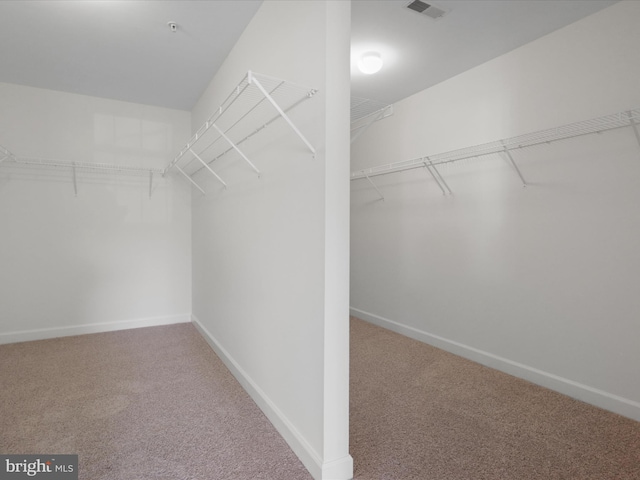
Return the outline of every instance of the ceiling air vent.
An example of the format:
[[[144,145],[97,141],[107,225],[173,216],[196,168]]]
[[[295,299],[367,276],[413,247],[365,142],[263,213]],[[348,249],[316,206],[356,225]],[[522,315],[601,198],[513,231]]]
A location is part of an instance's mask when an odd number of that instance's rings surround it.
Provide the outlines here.
[[[417,12],[425,15],[433,19],[438,19],[445,15],[447,11],[433,4],[427,3],[420,0],[415,0],[406,5],[407,8]]]

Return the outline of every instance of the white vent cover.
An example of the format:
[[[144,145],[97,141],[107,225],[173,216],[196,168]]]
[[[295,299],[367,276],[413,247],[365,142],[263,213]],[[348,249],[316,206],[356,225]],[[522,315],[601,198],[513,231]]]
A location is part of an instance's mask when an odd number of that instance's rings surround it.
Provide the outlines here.
[[[421,0],[413,0],[406,5],[406,8],[417,12],[427,16],[433,19],[439,19],[444,16],[448,12],[441,7],[435,5],[431,3],[427,3]]]

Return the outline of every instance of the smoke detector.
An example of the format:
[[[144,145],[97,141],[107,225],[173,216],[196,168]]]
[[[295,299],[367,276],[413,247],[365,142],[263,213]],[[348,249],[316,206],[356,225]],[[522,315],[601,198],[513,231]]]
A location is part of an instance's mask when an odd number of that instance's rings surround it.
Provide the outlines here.
[[[435,20],[442,18],[442,17],[449,12],[443,8],[432,3],[427,3],[421,0],[413,0],[406,5],[406,8],[422,14],[427,16]]]

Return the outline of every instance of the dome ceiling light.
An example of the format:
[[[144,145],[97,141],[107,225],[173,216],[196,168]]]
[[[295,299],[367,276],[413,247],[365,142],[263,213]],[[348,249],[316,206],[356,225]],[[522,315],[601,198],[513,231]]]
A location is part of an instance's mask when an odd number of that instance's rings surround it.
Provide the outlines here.
[[[376,72],[380,71],[383,65],[383,61],[381,55],[377,52],[370,51],[363,54],[360,59],[358,63],[358,67],[361,72],[368,75],[378,73]]]

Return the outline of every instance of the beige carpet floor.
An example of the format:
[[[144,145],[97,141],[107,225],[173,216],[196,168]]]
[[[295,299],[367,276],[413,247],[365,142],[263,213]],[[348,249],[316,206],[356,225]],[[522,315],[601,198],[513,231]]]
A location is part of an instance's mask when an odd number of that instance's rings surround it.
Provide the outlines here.
[[[284,441],[191,324],[180,324],[6,345],[0,346],[0,454],[79,454],[79,478],[86,480],[230,480],[277,479],[312,480],[310,475]]]
[[[0,346],[0,453],[77,453],[80,457],[80,478],[87,480],[201,479],[206,480],[311,480],[310,475],[264,416],[192,326],[180,324]],[[597,480],[640,480],[640,424],[463,359],[353,318],[351,322],[351,452],[355,462],[355,480]]]
[[[640,480],[640,423],[605,411],[524,381],[477,364],[354,318],[351,322],[351,351],[350,448],[355,464],[355,479],[360,480],[556,480]]]

